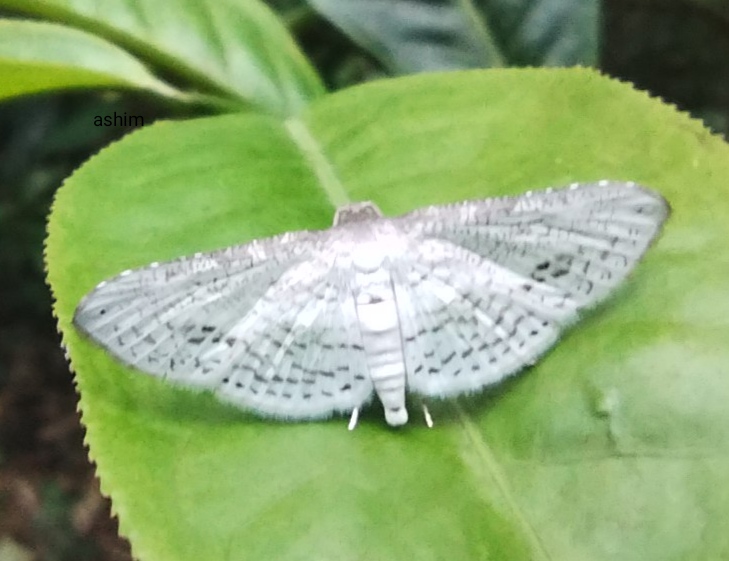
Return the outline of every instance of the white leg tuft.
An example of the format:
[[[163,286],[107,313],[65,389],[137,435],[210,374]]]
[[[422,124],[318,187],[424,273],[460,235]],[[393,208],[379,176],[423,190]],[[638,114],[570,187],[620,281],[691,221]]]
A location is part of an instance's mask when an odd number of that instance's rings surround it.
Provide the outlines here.
[[[348,430],[351,431],[356,427],[358,420],[359,408],[355,407],[352,412],[348,425]]]
[[[428,409],[426,405],[423,403],[422,405],[425,421],[428,428],[432,428],[434,425],[432,418]]]

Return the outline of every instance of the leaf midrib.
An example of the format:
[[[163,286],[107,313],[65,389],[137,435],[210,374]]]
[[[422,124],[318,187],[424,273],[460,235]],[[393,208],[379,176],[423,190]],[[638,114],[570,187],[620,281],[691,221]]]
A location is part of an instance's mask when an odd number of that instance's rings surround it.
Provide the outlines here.
[[[520,527],[523,535],[527,537],[534,555],[534,560],[549,561],[553,559],[549,554],[543,542],[516,499],[508,483],[507,478],[498,461],[493,451],[475,425],[472,419],[458,403],[454,401],[453,405],[458,419],[463,427],[466,437],[472,442],[474,451],[480,460],[479,464],[484,470],[486,477],[495,483],[498,490],[511,513],[513,519]]]

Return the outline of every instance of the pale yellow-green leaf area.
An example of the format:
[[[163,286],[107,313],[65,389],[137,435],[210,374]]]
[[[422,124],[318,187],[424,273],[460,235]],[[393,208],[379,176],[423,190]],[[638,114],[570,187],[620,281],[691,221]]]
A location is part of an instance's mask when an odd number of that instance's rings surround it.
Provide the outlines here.
[[[729,514],[729,299],[729,198],[729,147],[683,113],[626,85],[584,69],[564,70],[495,70],[426,75],[369,83],[317,100],[293,122],[247,114],[151,125],[100,152],[65,182],[53,206],[47,244],[48,277],[56,298],[56,313],[75,371],[90,452],[135,554],[143,561],[358,560],[663,561],[667,559],[715,560],[729,557],[725,523]],[[217,403],[209,394],[195,394],[124,368],[75,332],[70,321],[79,299],[98,282],[125,269],[290,230],[327,227],[339,202],[372,199],[389,215],[428,204],[499,195],[602,178],[637,181],[663,193],[673,209],[663,234],[621,290],[571,330],[544,359],[497,389],[475,396],[430,405],[436,427],[427,429],[411,403],[412,421],[400,431],[387,428],[378,405],[366,410],[355,432],[347,432],[345,419],[300,424],[266,421]]]
[[[65,89],[98,88],[141,89],[160,96],[179,98],[182,94],[153,76],[142,63],[123,50],[100,38],[78,30],[50,23],[16,20],[0,20],[0,99]]]
[[[188,91],[202,94],[201,101],[210,103],[214,106],[225,103],[240,109],[252,106],[269,113],[284,116],[296,114],[311,101],[324,93],[324,85],[283,24],[268,6],[260,0],[108,0],[102,3],[92,0],[0,0],[0,7],[32,17],[42,18],[87,32],[107,41],[131,53],[156,73],[168,77]],[[16,41],[22,48],[27,43]]]

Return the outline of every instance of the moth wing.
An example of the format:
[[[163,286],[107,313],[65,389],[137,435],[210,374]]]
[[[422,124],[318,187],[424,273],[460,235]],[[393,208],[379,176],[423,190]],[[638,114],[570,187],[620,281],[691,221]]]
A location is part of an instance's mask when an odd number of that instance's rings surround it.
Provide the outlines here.
[[[499,265],[480,258],[468,251],[447,241],[429,240],[422,243],[410,256],[392,268],[409,390],[427,396],[446,397],[474,391],[499,381],[532,363],[555,343],[563,326],[575,319],[578,304],[559,288],[534,283],[528,290],[522,276]]]
[[[541,283],[563,290],[582,307],[593,306],[609,295],[631,271],[658,234],[670,210],[664,198],[656,192],[632,183],[602,181],[598,183],[574,184],[565,188],[533,192],[518,196],[478,200],[417,210],[400,218],[403,227],[419,230],[425,238],[432,237],[448,241],[517,273],[529,281]]]
[[[142,371],[182,385],[210,389],[227,401],[265,414],[291,418],[323,417],[335,411],[348,411],[366,401],[372,393],[353,300],[347,279],[320,257],[327,241],[326,232],[298,232],[125,272],[101,284],[80,302],[74,318],[75,325],[119,360]]]
[[[657,193],[631,183],[601,182],[521,195],[424,208],[393,220],[396,226],[423,240],[417,251],[394,266],[399,314],[403,327],[403,338],[409,389],[427,395],[447,396],[473,390],[498,381],[532,363],[556,342],[562,329],[577,318],[578,312],[603,300],[629,274],[659,232],[670,211],[666,201]]]

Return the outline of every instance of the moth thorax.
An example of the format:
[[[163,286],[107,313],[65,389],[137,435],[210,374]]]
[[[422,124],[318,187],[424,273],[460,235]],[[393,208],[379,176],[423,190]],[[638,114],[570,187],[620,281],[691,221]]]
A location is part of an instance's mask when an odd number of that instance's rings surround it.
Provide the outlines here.
[[[386,254],[381,245],[376,242],[367,242],[356,246],[352,252],[352,264],[357,271],[367,273],[376,271],[382,267]]]

